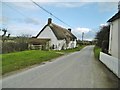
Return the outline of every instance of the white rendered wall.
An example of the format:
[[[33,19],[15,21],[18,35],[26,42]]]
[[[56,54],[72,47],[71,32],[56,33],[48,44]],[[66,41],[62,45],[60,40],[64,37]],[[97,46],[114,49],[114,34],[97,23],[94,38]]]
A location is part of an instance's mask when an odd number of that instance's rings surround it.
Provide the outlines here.
[[[119,73],[120,65],[120,60],[119,59],[112,56],[110,56],[102,52],[100,52],[100,61],[104,63],[112,72],[113,70],[113,74],[114,72],[120,79],[120,71]]]
[[[58,41],[56,37],[53,32],[49,26],[47,26],[41,33],[38,37],[38,38],[42,38],[47,39],[45,38],[51,39],[51,41],[50,45],[52,46],[53,44],[56,45],[58,44]]]
[[[38,38],[42,38],[47,39],[45,38],[50,39],[51,39],[51,41],[50,45],[52,46],[54,43],[55,49],[56,50],[61,50],[64,44],[64,47],[65,45],[64,49],[69,48],[75,48],[76,46],[76,40],[74,41],[70,41],[70,43],[69,43],[67,48],[66,46],[66,40],[65,39],[61,40],[58,40],[57,38],[49,26],[47,26],[41,33],[38,37]]]
[[[118,19],[116,20],[112,22],[111,21],[110,27],[110,31],[109,44],[109,53],[113,56],[117,58],[118,58],[118,29],[119,31],[118,26],[119,26],[118,23],[120,20],[120,19]]]
[[[58,46],[57,50],[61,50],[63,46],[65,46],[64,49],[66,49],[66,43],[65,39],[63,40],[59,40],[57,46]]]
[[[77,41],[76,40],[72,42],[74,43],[73,47],[75,48],[77,44]]]
[[[70,41],[67,48],[75,48],[76,46],[76,42],[77,44],[76,40],[74,41]]]
[[[51,39],[51,41],[50,45],[52,46],[54,43],[55,49],[56,50],[61,50],[63,45],[67,43],[66,42],[65,40],[58,40],[57,38],[49,26],[48,26],[43,30],[45,31],[42,31],[40,35],[39,34],[38,38],[42,38],[46,39],[47,38]]]

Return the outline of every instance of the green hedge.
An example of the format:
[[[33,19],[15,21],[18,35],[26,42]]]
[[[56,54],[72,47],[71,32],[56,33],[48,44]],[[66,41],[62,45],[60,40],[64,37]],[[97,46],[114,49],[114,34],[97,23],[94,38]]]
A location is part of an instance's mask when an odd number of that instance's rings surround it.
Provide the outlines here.
[[[94,49],[94,54],[95,58],[99,60],[99,56],[100,54],[101,48],[97,46],[95,46]]]

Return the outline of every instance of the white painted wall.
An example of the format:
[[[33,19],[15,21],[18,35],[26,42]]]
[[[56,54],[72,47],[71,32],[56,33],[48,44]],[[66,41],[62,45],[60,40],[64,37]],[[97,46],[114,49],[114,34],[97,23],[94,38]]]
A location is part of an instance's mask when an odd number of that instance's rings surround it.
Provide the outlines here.
[[[43,33],[42,31],[41,33],[38,37],[38,38],[42,38],[47,39],[45,38],[51,39],[50,47],[51,46],[54,44],[55,46],[55,50],[61,50],[64,45],[64,49],[71,48],[75,48],[76,46],[76,40],[74,41],[70,41],[70,43],[69,43],[67,48],[66,46],[66,40],[65,39],[61,40],[58,40],[57,38],[49,26],[48,26],[44,29]]]
[[[63,40],[59,40],[57,46],[58,46],[57,50],[61,50],[64,45],[64,49],[66,49],[66,40],[65,39]]]
[[[120,60],[119,59],[112,56],[106,54],[102,52],[100,52],[100,61],[104,63],[112,72],[113,70],[113,74],[114,72],[120,79],[120,72],[117,70],[120,69]]]
[[[115,21],[111,22],[111,24],[110,23],[109,52],[113,56],[115,57],[118,58],[118,48],[120,48],[120,46],[118,45],[118,34],[120,35],[120,33],[118,33],[119,28],[118,27],[119,26],[118,23],[120,22],[120,19],[115,20]],[[119,47],[118,47],[119,46]]]
[[[49,26],[48,26],[44,29],[43,33],[42,31],[41,33],[38,37],[38,38],[42,38],[46,39],[47,38],[51,39],[50,47],[51,46],[54,44],[55,46],[55,50],[61,50],[63,45],[67,42],[64,40],[58,40],[57,38]]]
[[[77,44],[77,41],[76,40],[72,42],[74,43],[73,47],[75,48]]]
[[[74,41],[70,41],[67,48],[75,48],[77,43],[76,40]]]
[[[67,48],[68,49],[73,47],[73,41],[70,41]]]
[[[54,34],[50,27],[48,25],[42,33],[41,31],[41,34],[37,37],[40,38],[45,38],[43,39],[47,38],[52,40],[51,41],[50,45],[52,46],[53,44],[56,45],[58,44],[58,42],[57,38]]]
[[[118,57],[120,60],[120,20],[119,18],[118,25]]]

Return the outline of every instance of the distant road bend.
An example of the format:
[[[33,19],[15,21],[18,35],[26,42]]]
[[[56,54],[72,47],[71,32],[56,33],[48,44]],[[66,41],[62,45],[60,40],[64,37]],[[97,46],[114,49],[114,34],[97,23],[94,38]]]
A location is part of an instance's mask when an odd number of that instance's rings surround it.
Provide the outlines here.
[[[118,80],[115,75],[108,70],[99,60],[95,60],[94,57],[93,50],[94,46],[88,46],[84,48],[81,51],[69,54],[58,58],[52,62],[47,63],[43,65],[38,66],[34,68],[24,71],[14,75],[9,76],[3,79],[2,83],[2,87],[5,88],[114,88],[118,87]]]

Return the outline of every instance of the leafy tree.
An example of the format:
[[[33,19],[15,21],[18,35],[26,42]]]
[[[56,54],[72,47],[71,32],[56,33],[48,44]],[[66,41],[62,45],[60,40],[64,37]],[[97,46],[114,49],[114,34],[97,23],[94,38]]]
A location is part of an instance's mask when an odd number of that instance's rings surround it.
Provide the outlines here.
[[[109,42],[109,37],[110,29],[110,25],[106,25],[108,26],[104,26],[100,27],[100,31],[98,32],[97,32],[96,36],[97,42],[97,46],[101,47],[103,52],[107,53],[108,52]]]

